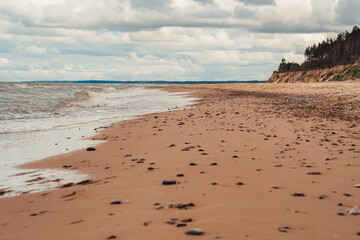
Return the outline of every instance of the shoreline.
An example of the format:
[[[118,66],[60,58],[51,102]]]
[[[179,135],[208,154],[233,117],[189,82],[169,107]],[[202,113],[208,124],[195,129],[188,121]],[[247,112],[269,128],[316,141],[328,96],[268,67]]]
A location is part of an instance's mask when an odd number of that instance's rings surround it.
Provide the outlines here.
[[[67,169],[80,170],[93,176],[89,182],[53,191],[0,199],[0,209],[5,217],[0,222],[0,234],[3,239],[48,239],[51,235],[61,239],[108,239],[112,236],[127,239],[161,239],[169,238],[186,239],[191,237],[184,234],[188,228],[201,228],[206,233],[198,239],[218,238],[223,239],[249,238],[256,239],[328,239],[332,238],[347,239],[355,238],[359,228],[357,223],[359,216],[351,216],[347,211],[356,207],[359,190],[353,186],[360,183],[359,172],[356,160],[360,157],[359,119],[356,96],[360,84],[342,84],[330,85],[258,85],[184,86],[160,88],[169,91],[192,90],[204,99],[192,108],[144,115],[137,119],[120,122],[96,135],[93,139],[104,139],[108,141],[96,146],[96,151],[90,152],[83,150],[27,164],[23,167],[52,168],[72,165]],[[175,180],[176,184],[169,186],[161,184],[165,180]],[[177,204],[186,204],[180,209]],[[347,110],[351,106],[355,106],[352,111]],[[177,224],[188,224],[183,227]]]

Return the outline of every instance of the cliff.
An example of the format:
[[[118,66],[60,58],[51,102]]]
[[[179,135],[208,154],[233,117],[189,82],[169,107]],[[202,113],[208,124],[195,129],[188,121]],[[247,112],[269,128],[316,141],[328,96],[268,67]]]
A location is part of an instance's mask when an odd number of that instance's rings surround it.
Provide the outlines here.
[[[353,64],[347,65],[340,65],[330,68],[319,69],[298,71],[278,72],[274,72],[268,81],[270,83],[282,83],[303,82],[307,83],[312,82],[324,82],[335,81],[356,80],[360,80],[360,59]]]

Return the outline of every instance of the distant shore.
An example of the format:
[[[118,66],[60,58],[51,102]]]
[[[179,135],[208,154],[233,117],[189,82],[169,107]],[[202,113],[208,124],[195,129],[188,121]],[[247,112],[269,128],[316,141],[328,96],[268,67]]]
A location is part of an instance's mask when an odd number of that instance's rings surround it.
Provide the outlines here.
[[[0,210],[3,216],[0,220],[0,239],[230,239],[355,239],[360,231],[358,201],[360,193],[360,165],[360,82],[344,82],[339,83],[287,84],[229,84],[168,86],[161,88],[165,91],[190,92],[191,96],[199,97],[203,100],[188,109],[145,115],[137,119],[120,122],[102,131],[92,139],[107,141],[91,149],[84,149],[71,153],[27,164],[23,168],[63,168],[80,171],[92,177],[87,181],[68,184],[57,190],[0,199]],[[192,228],[201,229],[204,233],[200,236],[190,236],[185,233]]]

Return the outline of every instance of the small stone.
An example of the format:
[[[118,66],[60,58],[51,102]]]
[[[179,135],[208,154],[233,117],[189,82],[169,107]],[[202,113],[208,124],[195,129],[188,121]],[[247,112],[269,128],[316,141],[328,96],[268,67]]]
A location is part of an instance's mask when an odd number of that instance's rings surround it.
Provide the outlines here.
[[[319,172],[309,172],[306,174],[311,175],[321,175],[321,173]]]
[[[190,218],[186,219],[184,219],[180,222],[187,222],[185,223],[192,222],[192,219]]]
[[[355,184],[354,187],[356,188],[360,188],[360,184]]]
[[[108,239],[114,239],[118,238],[114,235],[112,235],[107,238]]]
[[[281,233],[282,232],[286,233],[291,231],[291,228],[287,226],[283,227],[279,227],[278,229]]]
[[[31,213],[33,214],[30,214],[30,216],[37,216],[39,214],[35,213]]]
[[[351,197],[351,194],[345,193],[342,195],[349,197]]]
[[[177,177],[184,177],[184,174],[177,174]]]
[[[341,216],[345,216],[345,214],[341,212],[340,211],[337,215]]]
[[[320,194],[319,199],[325,199],[326,197],[326,195],[321,195]]]
[[[164,185],[173,185],[177,183],[176,180],[165,180],[161,183]]]
[[[201,229],[197,228],[190,228],[192,229],[188,229],[186,233],[188,235],[203,235],[204,233],[205,232]]]
[[[358,215],[358,211],[354,208],[352,208],[347,212],[351,215]]]
[[[192,166],[196,166],[197,164],[195,163],[191,163],[188,165]]]
[[[292,194],[292,196],[297,197],[305,197],[305,194],[301,193],[298,193],[296,192]]]
[[[188,225],[185,223],[180,223],[175,226],[177,227],[184,227]]]
[[[155,169],[153,167],[149,167],[148,170],[151,171]]]
[[[210,185],[218,185],[218,183],[214,182]]]
[[[236,185],[240,185],[238,186],[243,185],[244,185],[243,182],[237,182]]]
[[[215,162],[210,164],[212,166],[214,166],[219,165]]]
[[[117,201],[113,201],[109,204],[113,205],[117,205],[121,204],[121,201],[115,200]]]
[[[360,230],[358,233],[357,231],[357,236],[360,236]]]
[[[343,204],[342,203],[338,203],[338,206],[343,206]]]
[[[97,150],[93,147],[89,147],[85,150],[88,151],[95,151]]]

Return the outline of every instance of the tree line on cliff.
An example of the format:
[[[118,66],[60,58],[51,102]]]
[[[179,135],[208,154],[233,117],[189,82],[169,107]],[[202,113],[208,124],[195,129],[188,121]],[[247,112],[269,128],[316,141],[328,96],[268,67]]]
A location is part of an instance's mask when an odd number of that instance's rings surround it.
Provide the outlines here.
[[[348,31],[341,33],[334,39],[329,39],[325,40],[317,45],[310,46],[306,48],[305,53],[305,61],[301,65],[297,63],[293,62],[287,62],[283,59],[279,66],[278,71],[280,72],[293,71],[324,68],[333,67],[338,65],[353,64],[359,59],[360,55],[360,27],[354,26],[352,31],[350,34]]]

